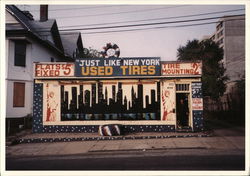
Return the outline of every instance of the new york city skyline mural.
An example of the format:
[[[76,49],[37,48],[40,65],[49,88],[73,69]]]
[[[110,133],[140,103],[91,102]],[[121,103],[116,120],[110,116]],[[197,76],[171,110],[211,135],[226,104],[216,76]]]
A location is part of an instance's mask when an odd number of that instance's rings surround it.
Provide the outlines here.
[[[79,85],[61,85],[61,121],[78,120],[160,120],[160,82],[150,83],[136,83],[116,82],[116,84],[106,84],[102,82],[87,84]]]

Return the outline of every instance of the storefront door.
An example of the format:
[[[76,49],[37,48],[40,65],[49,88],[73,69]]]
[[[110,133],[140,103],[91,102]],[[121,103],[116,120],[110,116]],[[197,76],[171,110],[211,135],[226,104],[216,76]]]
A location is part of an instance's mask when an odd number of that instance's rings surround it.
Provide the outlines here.
[[[178,128],[182,128],[189,127],[190,122],[189,121],[189,117],[190,113],[189,108],[189,93],[176,93],[176,108],[177,122],[177,126]]]
[[[182,84],[176,84],[176,110],[177,128],[190,128],[192,121],[191,123],[190,102],[190,84],[185,84],[186,83]]]

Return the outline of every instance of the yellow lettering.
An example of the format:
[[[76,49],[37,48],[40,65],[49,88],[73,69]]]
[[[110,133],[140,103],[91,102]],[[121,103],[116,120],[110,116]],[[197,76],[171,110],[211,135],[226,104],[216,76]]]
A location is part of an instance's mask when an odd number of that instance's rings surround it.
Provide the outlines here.
[[[141,75],[147,75],[147,66],[141,66]]]
[[[104,75],[104,66],[100,66],[99,68],[98,66],[98,75]]]
[[[105,74],[108,75],[112,75],[113,73],[113,67],[105,67]]]
[[[155,66],[148,66],[148,74],[150,75],[154,75],[155,73]]]
[[[136,74],[140,74],[140,66],[132,66],[133,70],[133,75]]]
[[[82,75],[85,75],[83,76],[88,75],[89,75],[89,67],[82,67]]]
[[[93,76],[97,75],[97,67],[90,67],[90,75],[94,75]]]
[[[120,67],[122,70],[122,74],[125,75],[126,75],[126,69],[129,67],[127,66],[120,66]]]

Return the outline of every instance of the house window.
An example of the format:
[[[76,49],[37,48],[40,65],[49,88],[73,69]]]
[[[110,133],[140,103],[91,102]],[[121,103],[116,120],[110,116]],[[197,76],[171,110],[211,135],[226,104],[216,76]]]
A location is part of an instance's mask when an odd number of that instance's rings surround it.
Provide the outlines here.
[[[24,41],[15,41],[15,52],[14,65],[16,66],[20,66],[25,67],[26,65],[26,42]]]
[[[13,96],[13,107],[24,107],[25,105],[25,83],[15,82],[14,81]]]
[[[55,60],[52,56],[51,58],[51,62],[55,62]]]

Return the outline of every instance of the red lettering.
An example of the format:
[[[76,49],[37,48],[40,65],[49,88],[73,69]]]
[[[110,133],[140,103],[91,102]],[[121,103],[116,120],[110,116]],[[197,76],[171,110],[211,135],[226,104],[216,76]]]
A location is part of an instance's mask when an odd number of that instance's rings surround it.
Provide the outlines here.
[[[197,63],[193,63],[195,64],[192,64],[192,66],[194,69],[194,74],[196,75],[200,73],[197,71],[199,66]]]
[[[41,71],[40,70],[36,70],[35,73],[36,76],[41,76]]]
[[[40,64],[36,64],[36,69],[42,68],[41,67],[41,65]]]
[[[59,70],[60,68],[60,64],[56,64],[56,69]]]
[[[44,70],[43,75],[43,77],[48,76],[50,76],[48,74],[49,70]]]
[[[65,76],[70,74],[71,72],[71,65],[69,64],[67,64],[65,68],[65,71],[63,73]]]

